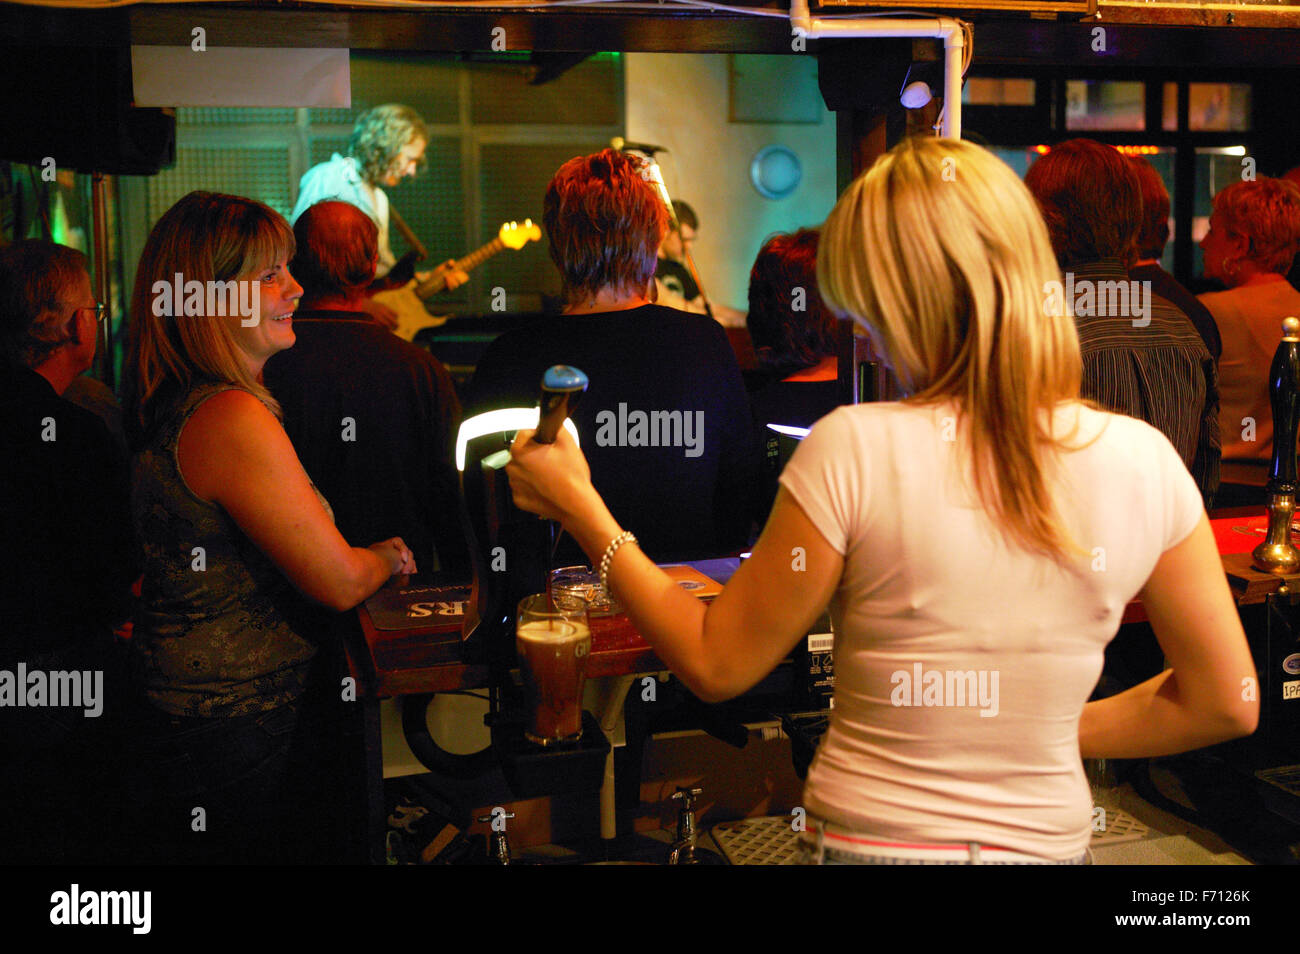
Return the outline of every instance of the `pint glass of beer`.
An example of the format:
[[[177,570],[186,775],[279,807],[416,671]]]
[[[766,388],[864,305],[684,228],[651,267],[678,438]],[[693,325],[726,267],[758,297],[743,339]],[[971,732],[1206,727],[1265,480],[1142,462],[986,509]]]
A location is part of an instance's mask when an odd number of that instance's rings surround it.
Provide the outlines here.
[[[574,741],[582,736],[582,695],[591,643],[585,609],[553,607],[545,594],[534,594],[523,599],[518,606],[516,646],[529,708],[529,721],[525,735],[530,741],[545,746]]]

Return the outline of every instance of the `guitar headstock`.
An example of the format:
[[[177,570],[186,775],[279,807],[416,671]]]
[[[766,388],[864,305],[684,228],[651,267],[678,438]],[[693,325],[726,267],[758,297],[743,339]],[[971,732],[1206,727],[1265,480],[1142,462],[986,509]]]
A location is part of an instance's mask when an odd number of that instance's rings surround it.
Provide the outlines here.
[[[511,222],[503,224],[499,231],[499,238],[505,246],[514,250],[519,250],[531,241],[540,241],[541,233],[539,226],[531,221],[531,219],[526,219],[523,223]]]

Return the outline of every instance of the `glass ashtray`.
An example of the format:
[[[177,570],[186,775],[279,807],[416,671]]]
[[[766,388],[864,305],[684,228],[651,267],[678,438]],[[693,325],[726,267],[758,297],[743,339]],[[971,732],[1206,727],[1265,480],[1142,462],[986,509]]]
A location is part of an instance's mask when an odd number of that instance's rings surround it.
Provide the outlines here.
[[[573,566],[552,570],[550,577],[550,586],[552,601],[557,607],[577,610],[585,608],[589,616],[606,616],[617,615],[623,611],[622,604],[602,585],[598,574],[587,566]]]

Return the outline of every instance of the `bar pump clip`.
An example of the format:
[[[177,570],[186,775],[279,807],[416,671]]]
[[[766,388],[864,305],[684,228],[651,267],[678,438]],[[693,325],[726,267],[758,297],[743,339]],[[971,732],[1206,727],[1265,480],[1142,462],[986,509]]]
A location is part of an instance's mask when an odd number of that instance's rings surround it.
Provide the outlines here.
[[[1300,552],[1290,541],[1290,526],[1296,507],[1297,483],[1297,428],[1300,424],[1300,319],[1289,317],[1282,322],[1283,337],[1275,353],[1270,370],[1269,384],[1273,421],[1273,447],[1267,506],[1269,521],[1266,539],[1251,552],[1255,569],[1282,576],[1300,573]]]

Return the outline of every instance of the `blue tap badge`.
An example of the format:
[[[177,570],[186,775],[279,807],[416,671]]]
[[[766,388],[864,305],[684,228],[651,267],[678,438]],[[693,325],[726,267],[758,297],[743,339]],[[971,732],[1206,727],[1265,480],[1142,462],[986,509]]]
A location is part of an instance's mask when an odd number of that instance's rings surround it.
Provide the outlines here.
[[[578,369],[567,365],[556,365],[551,367],[545,372],[542,383],[545,389],[553,391],[584,391],[588,386],[589,382],[585,373]]]

